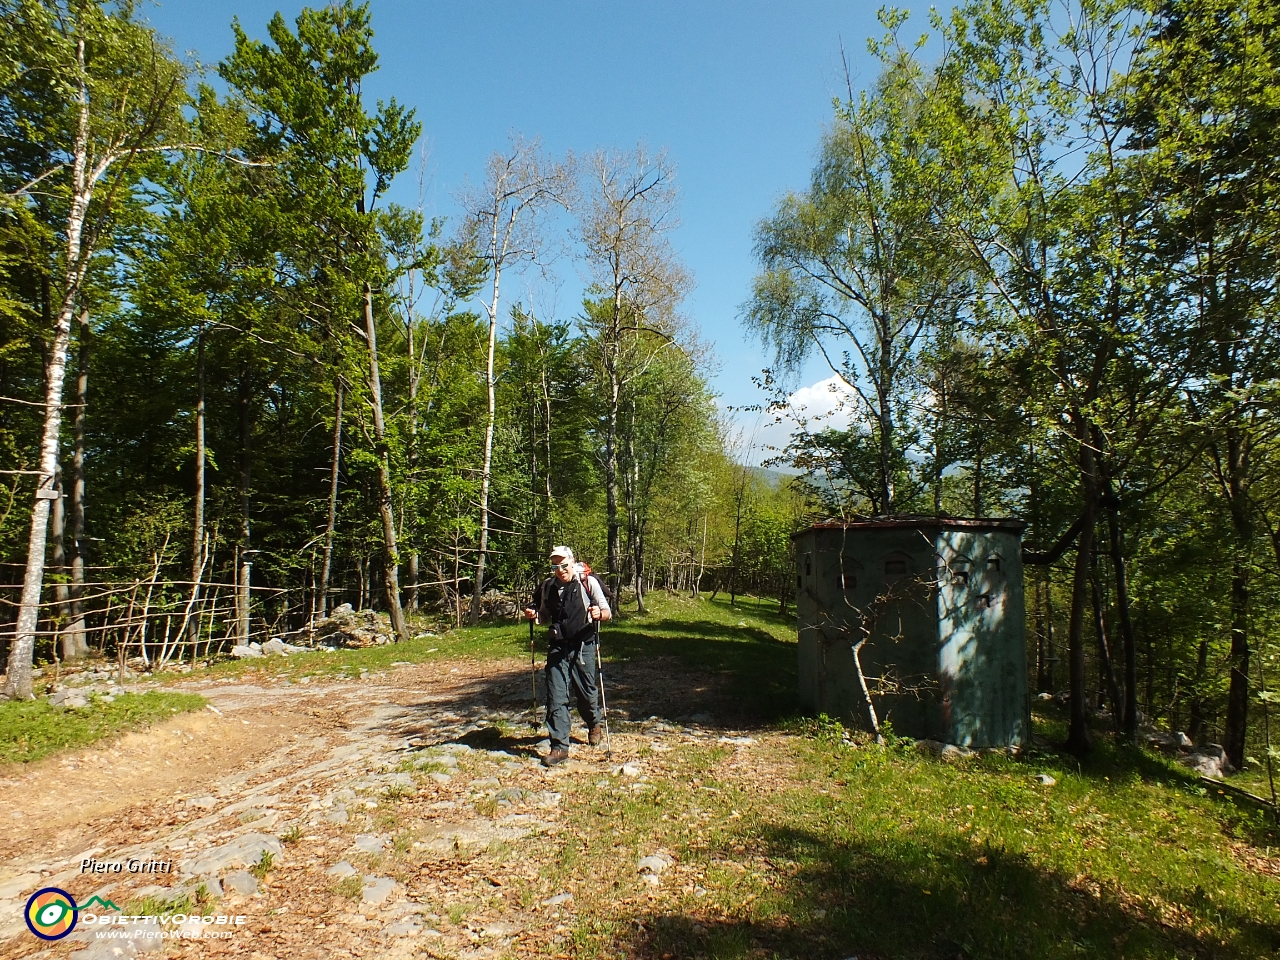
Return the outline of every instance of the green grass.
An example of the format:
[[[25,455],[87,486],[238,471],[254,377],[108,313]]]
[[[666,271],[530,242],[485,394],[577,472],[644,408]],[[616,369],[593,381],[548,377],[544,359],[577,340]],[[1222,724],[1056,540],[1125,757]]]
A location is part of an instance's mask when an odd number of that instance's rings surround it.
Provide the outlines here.
[[[646,615],[630,614],[603,627],[602,652],[606,662],[634,658],[670,657],[678,660],[689,670],[723,675],[733,700],[755,718],[772,721],[794,714],[798,707],[798,670],[794,616],[778,615],[776,601],[740,596],[732,607],[724,594],[713,600],[654,593],[646,601],[650,609]]]
[[[1203,792],[1185,772],[1149,755],[1140,761],[1100,745],[1094,762],[1082,765],[1054,753],[1013,760],[998,755],[948,765],[905,746],[843,745],[827,731],[750,748],[789,776],[771,786],[725,775],[725,747],[686,747],[649,792],[580,785],[565,799],[570,822],[601,826],[570,840],[543,874],[556,887],[588,875],[600,897],[581,896],[576,939],[583,957],[616,955],[617,950],[685,958],[828,957],[1112,958],[1265,957],[1280,955],[1280,880],[1247,867],[1241,849],[1275,857],[1280,838],[1255,812]],[[663,880],[664,898],[652,903],[633,872],[636,858],[660,848],[673,852],[679,870]],[[1052,787],[1036,782],[1038,772],[1057,779]]]
[[[176,713],[202,709],[207,704],[203,697],[191,694],[151,691],[141,694],[123,694],[110,703],[94,696],[87,707],[76,709],[62,709],[49,705],[46,700],[0,702],[0,763],[26,763],[38,760],[56,752],[82,747],[123,731],[164,719]]]
[[[306,677],[322,679],[358,678],[362,672],[375,673],[392,669],[392,664],[452,660],[462,658],[493,660],[516,656],[528,656],[528,628],[525,624],[504,623],[465,628],[437,636],[426,636],[398,643],[354,649],[338,649],[332,652],[322,651],[219,661],[195,674],[168,673],[152,678],[153,682],[168,684],[188,682],[195,676],[219,678],[276,678],[296,681]]]
[[[259,880],[263,880],[273,867],[274,859],[274,854],[270,851],[264,849],[261,853],[259,861],[249,868],[249,872]]]
[[[1280,955],[1280,833],[1265,812],[1201,784],[1194,774],[1157,753],[1115,746],[1101,733],[1085,761],[1048,748],[1013,759],[1000,754],[950,764],[918,753],[909,740],[844,743],[838,723],[793,719],[796,675],[793,623],[774,614],[776,606],[744,598],[734,610],[726,602],[657,597],[647,617],[630,616],[605,627],[606,659],[670,656],[689,668],[722,674],[736,695],[790,736],[764,739],[744,752],[764,773],[732,772],[734,747],[691,743],[663,755],[643,793],[619,776],[598,787],[598,774],[562,783],[566,821],[583,827],[561,838],[541,866],[539,894],[571,888],[577,898],[571,936],[576,954],[584,958],[629,955],[693,958],[874,958],[1259,957]],[[663,848],[676,860],[657,895],[635,875],[636,859]],[[1036,717],[1040,737],[1061,733],[1053,709]]]

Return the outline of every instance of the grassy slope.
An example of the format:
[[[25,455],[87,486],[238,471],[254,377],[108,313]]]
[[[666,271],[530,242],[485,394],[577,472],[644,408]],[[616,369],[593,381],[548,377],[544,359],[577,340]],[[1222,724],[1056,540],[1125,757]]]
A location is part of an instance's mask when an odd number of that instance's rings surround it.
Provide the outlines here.
[[[952,957],[1262,957],[1280,954],[1280,860],[1273,855],[1280,839],[1262,815],[1206,791],[1184,770],[1152,754],[1115,750],[1103,742],[1084,765],[1053,751],[948,764],[921,756],[905,742],[886,748],[845,744],[829,725],[790,723],[801,735],[769,739],[736,758],[727,746],[696,747],[673,759],[653,790],[639,795],[585,784],[571,795],[577,822],[604,826],[569,844],[561,871],[611,876],[627,909],[620,912],[607,896],[580,913],[577,941],[586,956],[638,943],[628,929],[638,921],[641,945],[657,956]],[[730,612],[726,604],[659,603],[652,616],[613,627],[614,652],[660,651],[684,657],[690,666],[733,669],[744,694],[763,690],[762,714],[771,718],[783,714],[796,677],[789,625],[751,601]],[[619,857],[619,846],[635,856],[665,846],[705,894],[687,884],[669,900],[652,901],[635,883],[632,855]],[[1042,772],[1056,779],[1051,787],[1037,782]]]
[[[192,694],[149,691],[142,694],[123,694],[108,702],[95,696],[85,708],[63,709],[50,706],[46,700],[0,702],[0,764],[16,762],[32,762],[56,752],[82,747],[125,730],[154,722],[180,712],[200,709],[206,704],[204,698]]]

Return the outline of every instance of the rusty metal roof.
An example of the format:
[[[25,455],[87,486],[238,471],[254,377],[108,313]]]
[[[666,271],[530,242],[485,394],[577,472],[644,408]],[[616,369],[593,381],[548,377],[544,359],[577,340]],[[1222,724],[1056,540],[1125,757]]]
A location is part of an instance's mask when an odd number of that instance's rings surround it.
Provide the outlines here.
[[[851,522],[827,521],[819,522],[793,534],[792,539],[811,531],[833,529],[856,530],[928,528],[947,529],[973,529],[1002,530],[1020,534],[1028,525],[1026,521],[1014,518],[967,518],[920,515],[920,516],[886,517]]]

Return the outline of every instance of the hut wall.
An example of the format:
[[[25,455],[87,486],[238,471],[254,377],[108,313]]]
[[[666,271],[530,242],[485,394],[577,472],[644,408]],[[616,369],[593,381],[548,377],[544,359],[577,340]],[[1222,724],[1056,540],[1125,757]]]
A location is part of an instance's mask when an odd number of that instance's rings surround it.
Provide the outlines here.
[[[1029,734],[1025,637],[1025,607],[1019,537],[1003,530],[940,530],[938,536],[939,579],[936,593],[940,643],[937,664],[942,740],[971,748],[1022,743]]]
[[[969,523],[956,527],[938,523],[875,523],[812,528],[797,535],[797,600],[801,705],[811,713],[825,713],[866,728],[869,718],[851,649],[861,636],[867,636],[861,655],[862,671],[872,686],[899,688],[873,697],[880,721],[890,720],[897,733],[972,746],[994,746],[1020,742],[1028,732],[1022,582],[1018,528],[988,529]]]

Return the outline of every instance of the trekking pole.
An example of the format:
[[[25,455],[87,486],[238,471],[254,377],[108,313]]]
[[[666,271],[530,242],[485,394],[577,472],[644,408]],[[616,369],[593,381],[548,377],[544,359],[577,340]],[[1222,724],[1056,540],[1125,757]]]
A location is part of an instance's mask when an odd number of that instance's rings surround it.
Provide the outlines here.
[[[536,686],[535,622],[530,619],[529,624],[531,662],[531,712],[530,723],[533,728],[538,728],[537,713]]]
[[[607,716],[607,706],[605,696],[601,654],[600,649],[600,631],[597,636],[596,648],[597,658],[597,679],[600,697],[601,713],[605,730],[605,739],[606,753],[612,753],[611,740]]]

